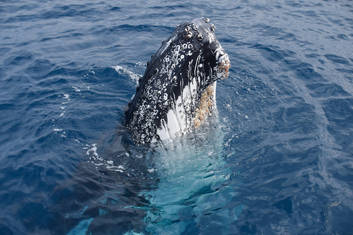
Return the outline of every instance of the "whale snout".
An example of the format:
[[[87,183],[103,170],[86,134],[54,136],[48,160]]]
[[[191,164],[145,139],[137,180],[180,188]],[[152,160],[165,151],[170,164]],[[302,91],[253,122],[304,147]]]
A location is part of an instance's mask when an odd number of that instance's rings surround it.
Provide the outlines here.
[[[209,18],[198,18],[200,19],[195,19],[191,22],[191,26],[187,25],[185,29],[186,35],[190,36],[195,35],[200,42],[205,46],[209,47],[210,51],[214,57],[216,64],[216,71],[217,79],[223,79],[227,78],[229,74],[230,64],[229,56],[222,47],[220,43],[216,38],[215,33],[215,26],[211,23]],[[196,32],[191,32],[191,28]]]

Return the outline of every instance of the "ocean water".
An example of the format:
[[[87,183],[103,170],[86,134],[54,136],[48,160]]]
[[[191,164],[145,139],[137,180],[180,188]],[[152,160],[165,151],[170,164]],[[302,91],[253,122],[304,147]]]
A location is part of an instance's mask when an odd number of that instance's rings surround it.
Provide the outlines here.
[[[348,0],[336,1],[331,0],[257,1],[240,0],[230,1],[93,1],[24,1],[0,0],[0,234],[353,234],[353,2]],[[123,124],[125,108],[135,91],[137,79],[142,75],[150,57],[170,35],[177,24],[204,16],[209,17],[216,27],[217,38],[230,56],[231,66],[229,78],[218,83],[217,92],[218,120],[210,126],[179,140],[170,149],[151,149],[133,145]]]

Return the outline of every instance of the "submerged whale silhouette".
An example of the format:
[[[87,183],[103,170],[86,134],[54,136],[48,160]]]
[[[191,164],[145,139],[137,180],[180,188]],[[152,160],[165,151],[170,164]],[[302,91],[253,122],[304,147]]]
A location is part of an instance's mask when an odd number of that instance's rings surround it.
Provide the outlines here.
[[[125,113],[125,124],[130,131],[133,140],[138,144],[144,145],[172,139],[190,132],[195,128],[199,127],[208,117],[216,114],[216,80],[227,77],[230,66],[229,56],[224,50],[215,36],[215,28],[213,24],[210,24],[208,18],[202,18],[178,25],[170,38],[162,43],[162,45],[147,64],[147,67],[143,77],[139,79],[139,84],[136,89],[136,93],[128,105],[128,109]]]

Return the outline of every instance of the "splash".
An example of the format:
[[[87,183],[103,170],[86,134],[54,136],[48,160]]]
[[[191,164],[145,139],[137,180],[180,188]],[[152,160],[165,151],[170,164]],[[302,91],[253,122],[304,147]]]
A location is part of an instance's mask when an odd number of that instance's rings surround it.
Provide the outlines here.
[[[126,74],[134,81],[135,81],[137,85],[138,83],[138,81],[141,76],[141,75],[135,73],[119,65],[117,65],[112,67],[117,73],[121,73]]]

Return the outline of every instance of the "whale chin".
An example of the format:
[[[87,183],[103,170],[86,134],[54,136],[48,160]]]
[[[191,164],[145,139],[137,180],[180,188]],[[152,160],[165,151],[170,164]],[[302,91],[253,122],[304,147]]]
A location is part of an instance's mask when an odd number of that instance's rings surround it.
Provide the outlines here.
[[[216,84],[218,80],[228,77],[230,63],[228,55],[224,50],[214,34],[215,28],[213,24],[210,24],[208,18],[201,18],[179,25],[169,39],[163,42],[158,51],[153,55],[148,63],[144,75],[139,81],[135,96],[130,102],[127,110],[125,114],[125,123],[128,128],[135,143],[143,145],[148,144],[169,141],[190,132],[199,127],[211,116],[217,116],[216,99]]]

